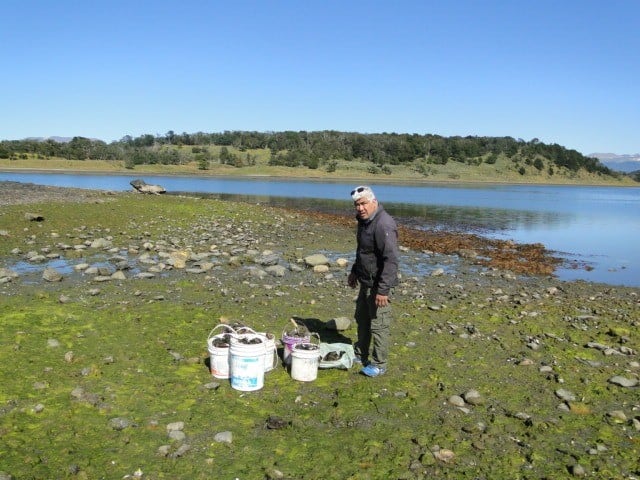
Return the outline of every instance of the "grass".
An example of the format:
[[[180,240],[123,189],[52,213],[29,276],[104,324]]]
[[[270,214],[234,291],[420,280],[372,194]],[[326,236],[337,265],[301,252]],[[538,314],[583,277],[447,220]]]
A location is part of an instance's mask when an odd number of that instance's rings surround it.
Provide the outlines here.
[[[592,341],[639,350],[636,291],[579,283],[564,284],[556,296],[545,289],[557,282],[540,279],[509,281],[483,274],[468,278],[405,278],[395,295],[392,355],[388,375],[367,380],[356,371],[322,370],[314,383],[294,382],[282,366],[266,374],[264,387],[256,392],[238,392],[222,379],[216,389],[206,365],[208,332],[223,318],[240,321],[278,336],[293,315],[319,325],[333,317],[352,315],[354,293],[344,285],[344,272],[333,266],[333,280],[307,271],[278,280],[259,281],[242,276],[242,264],[221,268],[206,277],[178,273],[146,281],[128,280],[100,285],[100,295],[90,295],[90,281],[1,285],[0,326],[0,470],[19,478],[123,478],[140,470],[148,479],[261,478],[315,479],[522,478],[566,478],[574,464],[582,465],[590,478],[637,478],[640,436],[631,421],[638,407],[637,389],[622,389],[606,382],[611,375],[638,375],[631,363],[637,356],[608,356],[584,346]],[[322,247],[345,256],[354,248],[353,230],[343,226],[304,223],[303,216],[266,207],[219,201],[120,194],[102,203],[54,204],[0,207],[0,228],[9,232],[0,245],[2,262],[10,260],[13,248],[40,250],[56,243],[52,232],[73,243],[85,235],[114,236],[114,243],[123,247],[177,237],[199,252],[220,238],[198,245],[192,236],[214,223],[227,224],[292,261]],[[448,397],[476,388],[485,401],[464,411],[449,404]],[[184,421],[185,442],[172,442],[167,435],[168,423]],[[575,392],[578,398],[569,410],[559,409],[558,387]],[[270,415],[284,419],[289,425],[277,431],[265,428]],[[46,221],[25,224],[24,210],[41,212]],[[131,425],[119,431],[111,427],[112,418],[125,418]],[[610,421],[609,411],[625,411],[628,421]],[[216,442],[216,433],[232,431],[232,443]],[[438,448],[454,452],[452,461],[439,460]],[[599,360],[602,367],[590,367],[576,358]],[[531,338],[540,341],[539,351],[526,347]],[[542,365],[552,366],[551,374],[539,371]],[[518,364],[525,357],[534,363],[528,366]],[[184,443],[191,448],[175,456]],[[167,456],[158,452],[169,444]],[[354,340],[353,328],[344,335]],[[71,299],[61,304],[61,294]]]
[[[19,160],[0,159],[0,170],[32,170],[67,171],[91,173],[109,173],[216,176],[265,176],[299,178],[323,180],[351,180],[356,183],[373,182],[400,182],[423,183],[437,182],[452,183],[525,183],[548,184],[583,184],[596,185],[637,186],[637,182],[626,176],[615,178],[589,173],[583,170],[575,172],[562,168],[554,167],[554,175],[548,175],[548,161],[540,172],[532,166],[525,166],[527,174],[521,175],[518,170],[521,166],[516,165],[509,159],[500,156],[495,164],[483,163],[474,167],[460,162],[450,161],[445,165],[436,165],[417,160],[410,164],[390,165],[390,173],[371,173],[371,162],[336,160],[336,171],[327,171],[326,165],[319,168],[268,166],[269,150],[252,150],[245,152],[239,152],[230,147],[230,151],[242,157],[250,154],[254,159],[255,164],[250,166],[236,167],[212,161],[207,170],[201,170],[197,163],[193,162],[177,165],[138,165],[128,170],[121,161],[105,161],[89,160],[83,161],[54,158],[45,159],[32,156]],[[216,156],[221,147],[210,147],[212,154]],[[179,147],[178,150],[188,150],[188,147]]]

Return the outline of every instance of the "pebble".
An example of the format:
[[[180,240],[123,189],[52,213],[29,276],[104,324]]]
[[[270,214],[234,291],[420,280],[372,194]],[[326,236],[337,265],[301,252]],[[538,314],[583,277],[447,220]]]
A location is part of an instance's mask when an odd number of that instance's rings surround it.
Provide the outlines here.
[[[640,381],[636,378],[629,378],[622,376],[617,375],[608,379],[608,382],[619,386],[629,388],[633,387],[638,386]]]
[[[466,403],[476,406],[484,403],[484,400],[480,393],[477,390],[471,389],[464,394],[463,397]]]
[[[215,442],[224,443],[232,443],[233,437],[233,435],[231,431],[224,431],[218,433],[214,436],[214,440]]]
[[[555,391],[555,395],[562,400],[567,401],[574,401],[576,400],[576,396],[570,391],[565,389],[558,389]]]

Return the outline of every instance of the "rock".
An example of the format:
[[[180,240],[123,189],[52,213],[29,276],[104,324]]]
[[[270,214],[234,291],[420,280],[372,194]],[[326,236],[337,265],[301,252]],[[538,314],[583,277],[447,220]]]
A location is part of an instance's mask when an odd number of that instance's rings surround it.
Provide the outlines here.
[[[52,348],[56,348],[60,347],[60,342],[56,339],[48,339],[47,342],[47,347]]]
[[[316,273],[325,273],[329,271],[329,266],[327,265],[317,265],[313,267],[313,271]]]
[[[54,268],[50,267],[46,267],[43,272],[42,277],[45,280],[49,282],[58,282],[62,280],[63,278],[62,274],[59,272]]]
[[[617,375],[608,379],[608,382],[619,386],[629,388],[638,386],[640,381],[636,378],[629,378],[622,376]]]
[[[214,441],[221,443],[232,443],[233,437],[233,435],[231,431],[225,431],[217,433],[214,437]]]
[[[445,272],[443,268],[436,268],[436,269],[432,271],[430,275],[433,277],[440,276],[444,275]]]
[[[453,461],[455,457],[455,456],[454,452],[448,449],[439,449],[437,450],[432,452],[433,455],[435,459],[444,463],[449,463]]]
[[[321,254],[314,254],[304,258],[304,262],[307,266],[314,267],[322,265],[328,265],[329,261],[325,255]]]
[[[118,270],[111,275],[110,278],[114,280],[126,280],[126,277],[123,271],[119,270]]]
[[[575,401],[576,397],[573,393],[568,390],[564,389],[559,389],[555,391],[555,395],[562,400],[569,402],[571,401]]]
[[[114,430],[119,431],[123,430],[133,425],[131,421],[128,419],[121,417],[116,417],[111,419],[110,419],[108,423],[110,427]]]
[[[171,253],[167,261],[167,263],[171,265],[175,268],[182,269],[186,267],[186,263],[189,257],[189,253],[185,251],[177,251]]]
[[[472,389],[464,393],[463,397],[466,403],[476,406],[484,403],[484,400],[480,393],[476,390]]]
[[[453,395],[448,398],[448,403],[454,406],[459,407],[463,407],[465,406],[465,402],[463,398],[461,396],[457,395]]]
[[[10,269],[6,268],[0,268],[0,279],[2,278],[6,278],[10,280],[13,279],[20,277],[18,273]]]
[[[342,258],[338,258],[336,261],[336,265],[341,268],[342,268],[346,267],[349,263],[347,259]]]
[[[337,317],[329,320],[325,323],[326,328],[333,330],[340,331],[348,330],[351,325],[351,319],[347,317]]]
[[[166,428],[167,428],[168,433],[170,431],[180,431],[184,429],[184,422],[180,421],[176,422],[173,422],[168,424]]]
[[[172,440],[177,442],[181,442],[186,438],[186,434],[183,432],[179,430],[173,430],[168,432],[168,437]]]
[[[44,217],[41,214],[28,212],[24,214],[24,218],[29,221],[41,222],[44,221]]]
[[[274,265],[266,268],[265,271],[269,274],[275,277],[284,277],[287,271],[287,270],[284,266],[278,265]]]
[[[157,195],[166,193],[166,189],[161,186],[157,185],[153,185],[147,184],[143,179],[137,179],[130,182],[130,185],[137,191],[141,193],[148,194],[155,194]]]
[[[262,254],[254,259],[254,262],[263,266],[273,266],[279,264],[279,257],[277,254],[270,252],[263,252]]]
[[[90,248],[99,249],[104,249],[109,248],[112,246],[112,242],[106,239],[102,238],[97,238],[99,239],[95,239],[90,245]]]

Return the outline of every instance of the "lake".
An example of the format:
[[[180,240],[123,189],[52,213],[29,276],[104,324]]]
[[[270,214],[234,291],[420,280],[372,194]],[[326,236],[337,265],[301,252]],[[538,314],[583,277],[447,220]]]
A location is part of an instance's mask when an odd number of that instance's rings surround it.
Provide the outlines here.
[[[519,243],[541,243],[567,261],[555,274],[562,280],[581,280],[640,287],[640,187],[560,186],[524,185],[401,185],[370,183],[378,198],[388,211],[400,221],[417,227],[465,231],[499,239],[511,239]],[[142,177],[147,183],[163,185],[171,194],[177,192],[205,194],[218,198],[265,203],[349,214],[353,213],[349,193],[354,185],[341,182],[327,182],[262,178],[234,178],[144,175],[140,177],[133,174],[120,175],[0,172],[0,181],[13,181],[46,185],[121,191],[131,190],[130,181]]]

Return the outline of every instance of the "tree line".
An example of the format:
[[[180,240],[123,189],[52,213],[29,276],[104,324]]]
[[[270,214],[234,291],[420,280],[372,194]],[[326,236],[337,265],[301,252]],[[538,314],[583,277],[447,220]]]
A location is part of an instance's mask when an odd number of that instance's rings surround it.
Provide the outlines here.
[[[539,170],[545,169],[545,163],[575,171],[582,169],[592,173],[614,176],[618,175],[595,158],[587,157],[576,151],[556,144],[546,144],[536,139],[526,141],[509,137],[451,136],[387,133],[368,134],[327,130],[310,132],[304,131],[265,132],[245,131],[228,131],[216,133],[177,133],[170,131],[163,135],[145,134],[135,138],[128,135],[117,141],[109,143],[100,140],[76,137],[67,142],[31,139],[17,140],[4,140],[0,142],[0,158],[26,158],[30,155],[46,158],[57,157],[73,160],[92,160],[123,161],[128,168],[141,164],[156,164],[177,165],[196,161],[202,170],[214,161],[239,167],[255,164],[251,151],[266,149],[270,151],[269,164],[296,167],[336,169],[337,160],[370,162],[372,171],[388,172],[391,166],[419,161],[425,164],[443,165],[449,162],[459,162],[471,165],[494,163],[500,155],[510,159],[518,165],[529,165]],[[212,153],[210,146],[220,147]]]

